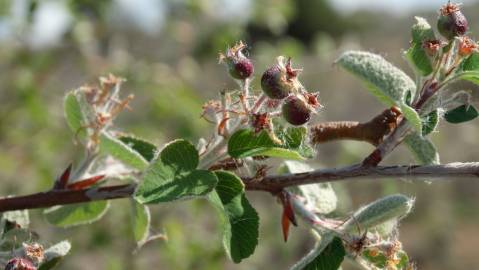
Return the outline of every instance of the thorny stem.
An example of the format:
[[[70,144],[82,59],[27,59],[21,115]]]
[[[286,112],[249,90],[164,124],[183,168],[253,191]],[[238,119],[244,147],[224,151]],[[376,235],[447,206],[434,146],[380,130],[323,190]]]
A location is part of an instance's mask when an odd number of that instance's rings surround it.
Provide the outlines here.
[[[262,179],[243,178],[242,180],[247,190],[263,191],[273,193],[288,187],[307,184],[328,182],[365,179],[382,179],[394,177],[396,179],[426,179],[428,180],[458,178],[475,178],[479,177],[479,162],[474,162],[470,163],[453,163],[438,165],[426,165],[422,166],[416,165],[390,166],[365,167],[358,164],[341,168],[317,170],[305,173],[282,175],[276,175],[266,176]],[[24,196],[20,196],[0,198],[0,212],[16,210],[44,208],[53,206],[112,199],[127,198],[131,198],[136,188],[136,184],[129,184],[79,190],[53,190]]]

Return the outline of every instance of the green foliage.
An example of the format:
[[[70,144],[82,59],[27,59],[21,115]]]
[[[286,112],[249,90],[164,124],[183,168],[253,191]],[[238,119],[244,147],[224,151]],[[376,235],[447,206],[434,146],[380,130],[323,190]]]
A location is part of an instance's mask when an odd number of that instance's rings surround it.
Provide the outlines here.
[[[422,132],[422,136],[425,136],[429,134],[434,131],[437,126],[439,121],[439,117],[437,109],[436,109],[421,119],[423,119]]]
[[[276,157],[286,159],[300,160],[304,159],[298,152],[284,148],[284,147],[274,142],[270,137],[267,132],[263,130],[259,134],[255,134],[251,129],[243,129],[234,133],[228,141],[228,154],[235,158],[243,158],[253,156],[263,156]]]
[[[217,178],[214,173],[207,170],[197,170],[199,159],[198,152],[192,144],[185,140],[176,140],[166,145],[157,158],[153,160],[149,167],[145,171],[143,178],[135,193],[135,199],[141,203],[153,203],[166,202],[194,197],[203,196],[212,191],[217,183]]]
[[[139,203],[134,200],[131,200],[131,219],[134,238],[139,247],[148,239],[150,227],[151,217],[149,208],[145,205]]]
[[[406,136],[404,142],[409,149],[413,154],[413,155],[420,164],[440,164],[439,155],[435,146],[429,139],[422,136],[415,132],[414,132]]]
[[[444,116],[444,117],[447,122],[456,124],[465,122],[470,121],[478,117],[479,114],[475,107],[471,105],[461,105],[461,106],[446,112]]]
[[[475,84],[479,84],[479,53],[475,52],[474,52],[461,62],[456,72],[456,76],[460,79],[468,80],[469,81]]]
[[[405,117],[413,126],[416,130],[420,132],[422,128],[419,116],[413,108],[409,107],[406,103],[406,96],[409,91],[413,97],[416,90],[416,86],[413,80],[402,71],[387,61],[381,56],[367,52],[357,51],[347,51],[340,56],[336,61],[337,64],[358,77],[366,84],[368,90],[377,98],[387,106],[391,106],[395,105],[400,107]]]
[[[404,116],[410,123],[414,128],[416,132],[422,132],[422,122],[420,117],[418,113],[411,107],[407,105],[402,105],[401,108],[401,110]]]
[[[408,256],[404,251],[400,251],[395,254],[396,258],[393,258],[394,262],[390,264],[387,263],[392,260],[387,257],[387,255],[382,252],[378,251],[372,251],[368,249],[363,252],[362,255],[367,261],[376,267],[380,269],[388,269],[395,270],[393,269],[402,270],[408,270],[409,260]]]
[[[289,127],[285,128],[279,124],[275,124],[275,133],[278,138],[282,141],[283,147],[298,152],[302,157],[307,158],[313,158],[314,154],[314,149],[307,143],[308,137],[308,132],[307,128],[302,126],[300,127]]]
[[[331,185],[331,183],[320,183],[316,184],[312,184],[302,185],[295,187],[288,188],[288,190],[305,198],[306,200],[306,207],[313,209],[315,213],[326,214],[333,212],[336,209],[338,201],[336,194]],[[293,174],[308,172],[314,169],[304,162],[294,161],[285,161],[284,166],[280,168],[280,173],[295,173]]]
[[[80,104],[75,94],[75,91],[71,91],[65,96],[64,103],[64,112],[67,123],[70,128],[75,135],[82,137],[86,136],[86,130],[84,117],[81,108]]]
[[[394,195],[390,195],[375,201],[361,208],[353,214],[353,217],[348,220],[343,226],[345,231],[350,231],[357,230],[358,227],[364,230],[371,228],[393,219],[399,219],[407,215],[411,211],[414,201],[414,200],[406,196],[399,194]]]
[[[324,249],[319,255],[302,269],[307,270],[338,270],[346,254],[341,238],[335,237]]]
[[[68,227],[86,224],[90,224],[100,219],[107,211],[109,207],[109,201],[95,201],[97,202],[81,203],[62,206],[56,206],[48,209],[44,211],[44,216],[47,221],[51,224],[61,227]]]
[[[335,270],[339,269],[343,261],[346,254],[341,238],[335,237],[330,233],[328,233],[323,235],[319,244],[310,252],[296,264],[290,270]]]
[[[479,53],[475,52],[474,52],[464,60],[461,63],[459,68],[459,72],[464,71],[471,71],[478,70],[479,68]]]
[[[239,263],[245,258],[249,257],[254,251],[258,243],[258,236],[259,218],[257,213],[248,201],[244,193],[244,186],[241,180],[235,175],[226,171],[216,171],[215,173],[218,178],[218,183],[214,192],[209,194],[208,199],[219,212],[223,226],[223,244],[228,255],[235,263]]]
[[[429,40],[436,40],[434,32],[429,24],[425,18],[419,17],[415,17],[416,21],[411,30],[412,38],[411,46],[405,53],[406,58],[415,70],[417,72],[422,76],[426,76],[432,73],[432,66],[431,61],[429,57],[426,53],[423,47],[423,42]]]
[[[123,135],[118,138],[118,139],[141,155],[145,160],[149,162],[152,161],[158,151],[156,146],[152,143],[138,137],[130,135]]]
[[[108,154],[125,163],[125,164],[137,169],[142,170],[146,169],[148,166],[148,161],[138,152],[118,138],[115,138],[111,135],[105,132],[103,132],[101,136],[100,143],[100,148],[103,153]]]
[[[46,249],[44,254],[45,258],[44,262],[39,266],[38,270],[46,270],[55,268],[61,261],[69,252],[71,248],[71,245],[69,241],[62,241]]]

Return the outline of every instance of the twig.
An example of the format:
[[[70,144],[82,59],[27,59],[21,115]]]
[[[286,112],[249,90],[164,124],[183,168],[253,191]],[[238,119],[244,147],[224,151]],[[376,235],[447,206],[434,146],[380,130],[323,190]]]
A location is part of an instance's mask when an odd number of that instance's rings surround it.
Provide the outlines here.
[[[277,175],[267,176],[259,180],[254,180],[247,178],[242,179],[247,190],[253,190],[270,192],[274,193],[287,187],[315,183],[341,181],[359,179],[380,179],[385,178],[406,179],[428,179],[426,180],[456,178],[474,178],[479,177],[479,162],[472,162],[470,163],[453,163],[438,165],[425,165],[423,166],[415,165],[365,167],[360,164],[334,169],[322,169],[304,173],[284,175]],[[44,208],[59,205],[65,205],[86,202],[124,198],[128,198],[132,196],[136,187],[136,184],[130,184],[78,190],[55,190],[23,196],[19,196],[0,198],[0,212],[16,210]]]
[[[347,121],[329,122],[321,123],[311,127],[311,140],[313,144],[318,144],[336,140],[351,140],[364,141],[376,146],[380,144],[383,140],[383,137],[389,134],[397,125],[397,121],[400,114],[399,110],[394,107],[393,108],[384,110],[383,112],[366,123],[362,123],[351,121]]]

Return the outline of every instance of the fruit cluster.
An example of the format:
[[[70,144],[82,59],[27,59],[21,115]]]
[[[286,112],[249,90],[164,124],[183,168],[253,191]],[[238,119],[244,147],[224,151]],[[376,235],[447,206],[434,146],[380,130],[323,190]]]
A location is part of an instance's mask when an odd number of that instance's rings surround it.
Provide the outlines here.
[[[262,74],[261,81],[261,87],[267,108],[274,109],[281,105],[281,110],[277,112],[259,114],[255,111],[251,112],[251,125],[257,130],[265,129],[266,123],[271,116],[280,115],[290,124],[297,126],[306,124],[316,112],[320,106],[318,99],[318,93],[308,93],[297,78],[302,69],[293,69],[291,63],[291,58],[287,59],[280,55],[277,59],[277,63],[270,67]],[[244,81],[251,79],[254,71],[254,67],[252,61],[241,52],[247,46],[241,42],[239,44],[227,50],[226,54],[220,54],[220,62],[225,63],[230,76],[236,79]]]
[[[452,42],[457,41],[457,52],[459,57],[466,57],[468,56],[478,49],[478,44],[466,35],[468,31],[468,21],[461,11],[459,5],[454,3],[449,2],[439,10],[439,16],[437,22],[437,26],[438,32],[448,41],[446,42],[436,39],[429,39],[424,41],[422,45],[426,52],[430,56],[436,56],[441,48],[446,52],[450,50]]]

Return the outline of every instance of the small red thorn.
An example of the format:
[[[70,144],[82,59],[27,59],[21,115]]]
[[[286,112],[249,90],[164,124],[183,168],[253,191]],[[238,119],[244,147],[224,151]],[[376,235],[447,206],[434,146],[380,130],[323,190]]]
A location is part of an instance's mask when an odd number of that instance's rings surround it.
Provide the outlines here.
[[[283,208],[282,221],[282,228],[284,241],[287,242],[288,237],[289,233],[290,220],[289,219],[286,213]]]
[[[285,242],[287,241],[289,233],[289,228],[291,222],[294,226],[297,226],[297,224],[293,208],[291,204],[290,197],[289,193],[285,192],[279,193],[279,197],[283,205],[282,222],[283,235]]]
[[[54,188],[55,189],[63,189],[67,186],[70,176],[72,168],[73,163],[70,163],[70,164],[64,171],[59,178],[55,181]]]
[[[104,175],[98,175],[89,178],[72,183],[67,186],[67,189],[72,190],[81,190],[90,187],[96,183],[101,180],[106,176]]]

